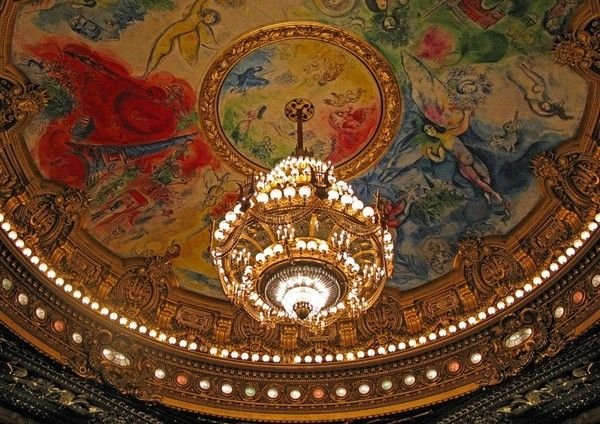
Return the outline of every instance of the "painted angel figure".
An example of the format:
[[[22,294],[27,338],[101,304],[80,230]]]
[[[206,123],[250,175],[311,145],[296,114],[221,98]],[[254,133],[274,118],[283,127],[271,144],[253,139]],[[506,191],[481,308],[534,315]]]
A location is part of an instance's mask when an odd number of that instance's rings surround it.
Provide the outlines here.
[[[204,7],[208,0],[196,0],[190,9],[181,20],[179,20],[167,27],[159,36],[152,48],[144,76],[145,78],[157,67],[164,57],[171,53],[176,43],[178,44],[179,50],[184,59],[190,64],[194,64],[198,57],[198,52],[201,47],[211,48],[211,45],[217,44],[212,27],[220,21],[220,15],[216,10],[205,8]]]
[[[405,53],[403,57],[404,68],[411,83],[411,97],[414,102],[427,121],[422,127],[422,131],[437,142],[433,145],[426,146],[423,153],[432,161],[438,163],[445,161],[448,155],[455,159],[460,174],[474,186],[481,189],[489,204],[494,203],[503,206],[505,218],[508,219],[509,214],[507,201],[492,186],[488,167],[458,138],[468,130],[473,109],[461,110],[453,107],[446,87],[425,68],[422,63],[412,56]]]

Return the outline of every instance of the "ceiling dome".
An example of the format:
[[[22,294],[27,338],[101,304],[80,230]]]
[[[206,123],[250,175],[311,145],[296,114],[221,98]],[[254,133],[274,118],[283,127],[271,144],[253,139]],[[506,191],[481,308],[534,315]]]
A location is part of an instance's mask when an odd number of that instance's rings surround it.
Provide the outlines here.
[[[597,55],[599,11],[594,1],[487,2],[466,0],[305,0],[174,0],[35,2],[7,0],[0,9],[3,53],[0,57],[0,171],[1,305],[3,321],[15,332],[80,374],[102,380],[121,391],[178,408],[241,419],[288,421],[334,420],[389,414],[452,398],[513,375],[539,356],[554,355],[566,341],[594,324],[599,302],[596,249],[599,203],[598,129],[600,68]],[[300,136],[316,162],[335,166],[340,204],[356,205],[356,223],[381,213],[381,242],[387,249],[362,315],[340,315],[340,320],[326,320],[317,334],[290,320],[261,326],[256,315],[230,301],[210,248],[211,240],[234,230],[245,181],[262,179],[289,155]],[[327,268],[302,260],[289,270],[274,266],[256,281],[266,294],[262,303],[292,317],[311,319],[338,306],[351,292],[346,270],[372,262],[378,251],[367,237],[353,247],[352,263]],[[273,208],[239,231],[244,246],[235,251],[241,265],[252,251],[252,262],[279,246],[276,224],[284,208]],[[344,241],[348,225],[337,214],[320,223],[311,214],[293,216],[298,240]],[[285,115],[286,102],[305,97],[315,106],[301,129]],[[257,203],[303,196],[284,187],[257,193]],[[326,302],[314,302],[317,291]]]

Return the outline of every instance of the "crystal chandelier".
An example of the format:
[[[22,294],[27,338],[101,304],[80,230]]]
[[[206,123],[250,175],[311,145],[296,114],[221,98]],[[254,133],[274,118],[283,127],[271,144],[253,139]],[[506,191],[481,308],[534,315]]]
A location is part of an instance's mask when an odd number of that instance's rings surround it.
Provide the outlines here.
[[[333,165],[315,159],[303,147],[302,124],[313,116],[315,107],[306,99],[295,99],[286,104],[286,116],[297,123],[297,147],[293,155],[281,161],[269,173],[256,176],[240,189],[240,201],[213,229],[211,252],[224,292],[231,301],[242,306],[253,317],[264,324],[291,323],[301,324],[316,332],[340,318],[356,318],[376,301],[393,269],[393,245],[391,233],[385,228],[379,206],[366,206],[354,194],[350,185],[335,178]]]

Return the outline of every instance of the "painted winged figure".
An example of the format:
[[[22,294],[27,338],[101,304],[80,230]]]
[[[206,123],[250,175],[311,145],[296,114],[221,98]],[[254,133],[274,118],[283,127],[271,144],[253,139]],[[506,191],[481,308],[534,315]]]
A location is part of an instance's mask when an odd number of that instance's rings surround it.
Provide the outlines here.
[[[475,187],[480,189],[488,202],[504,206],[504,215],[508,220],[508,203],[492,186],[489,170],[485,164],[458,138],[468,130],[473,109],[460,109],[452,104],[448,91],[444,84],[434,76],[430,72],[420,61],[409,54],[403,53],[403,65],[411,84],[411,97],[426,121],[422,128],[423,132],[436,142],[425,146],[423,153],[432,161],[438,163],[445,161],[449,155],[455,159],[460,174]]]

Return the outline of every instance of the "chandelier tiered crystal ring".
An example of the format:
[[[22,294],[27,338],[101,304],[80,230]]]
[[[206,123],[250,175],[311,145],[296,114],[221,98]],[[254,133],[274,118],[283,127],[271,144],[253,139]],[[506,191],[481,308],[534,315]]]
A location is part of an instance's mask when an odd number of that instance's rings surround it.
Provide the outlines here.
[[[214,225],[211,251],[224,292],[231,301],[242,306],[253,317],[264,324],[291,323],[304,325],[316,333],[340,318],[356,318],[375,303],[393,269],[393,247],[392,236],[385,227],[379,207],[366,206],[354,195],[352,187],[343,181],[336,180],[333,166],[316,159],[303,146],[302,124],[314,115],[314,106],[306,99],[295,99],[286,104],[286,116],[297,123],[297,146],[294,154],[278,163],[271,172],[254,177],[241,190],[239,203],[225,215],[224,220]]]

